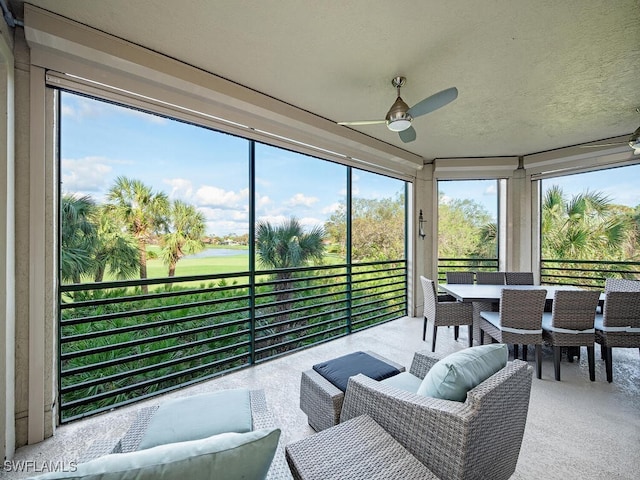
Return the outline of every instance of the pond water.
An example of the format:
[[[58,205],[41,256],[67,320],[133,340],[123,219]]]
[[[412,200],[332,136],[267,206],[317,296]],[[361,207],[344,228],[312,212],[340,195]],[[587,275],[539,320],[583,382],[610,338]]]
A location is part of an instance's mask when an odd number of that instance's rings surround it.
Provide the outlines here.
[[[184,259],[191,258],[199,258],[220,257],[240,255],[248,255],[248,250],[229,249],[221,248],[207,248],[202,251],[195,254],[185,256]]]

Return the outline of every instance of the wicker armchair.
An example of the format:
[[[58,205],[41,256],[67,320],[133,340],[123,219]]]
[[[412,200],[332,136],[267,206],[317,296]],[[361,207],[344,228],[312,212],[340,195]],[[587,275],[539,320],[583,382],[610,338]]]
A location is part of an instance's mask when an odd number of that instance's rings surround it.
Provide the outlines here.
[[[543,338],[546,343],[552,345],[554,350],[554,371],[556,381],[560,380],[561,347],[577,347],[586,346],[588,355],[590,381],[595,381],[595,369],[594,348],[595,334],[594,325],[596,309],[599,299],[599,291],[578,290],[572,291],[555,291],[552,309],[552,313],[544,312],[542,322]]]
[[[607,381],[612,383],[612,347],[640,348],[640,292],[634,291],[608,291],[605,295],[603,313],[595,316],[595,341],[601,345],[602,355],[605,361]]]
[[[523,344],[523,360],[526,360],[527,345],[535,345],[536,363],[536,370],[537,378],[541,379],[542,349],[542,315],[544,311],[546,296],[546,289],[520,290],[504,288],[501,294],[499,312],[488,311],[480,313],[480,343],[484,343],[484,334],[486,333],[499,342],[514,345],[514,358],[518,358],[518,350],[517,345]]]
[[[423,342],[426,338],[426,331],[428,320],[433,321],[432,348],[432,352],[435,351],[437,328],[440,326],[451,326],[458,327],[462,325],[468,325],[468,344],[471,348],[473,344],[473,308],[471,304],[458,302],[439,302],[436,292],[435,281],[420,276],[424,297],[424,305]],[[458,335],[458,328],[454,330],[454,337],[457,341]]]
[[[528,411],[533,369],[520,360],[514,360],[501,370],[468,392],[466,402],[436,399],[415,394],[392,387],[359,375],[350,378],[346,393],[341,416],[341,422],[366,414],[370,416],[439,478],[448,480],[467,479],[479,479],[506,480],[514,473],[520,450]],[[416,352],[409,372],[422,379],[439,358],[427,352]]]

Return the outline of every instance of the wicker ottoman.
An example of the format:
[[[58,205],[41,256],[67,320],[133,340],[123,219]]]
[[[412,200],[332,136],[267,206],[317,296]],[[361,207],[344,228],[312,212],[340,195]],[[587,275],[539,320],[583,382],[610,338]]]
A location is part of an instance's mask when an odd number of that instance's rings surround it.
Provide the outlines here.
[[[307,415],[309,425],[317,431],[323,430],[338,424],[344,398],[344,392],[338,388],[313,369],[311,369],[303,372],[301,377],[300,400],[300,408]],[[367,354],[384,362],[401,372],[405,371],[405,367],[370,351],[366,351]]]
[[[316,480],[328,480],[336,478],[354,480],[401,480],[438,479],[433,473],[412,455],[368,415],[362,415],[286,446],[286,457],[293,475],[295,479]]]

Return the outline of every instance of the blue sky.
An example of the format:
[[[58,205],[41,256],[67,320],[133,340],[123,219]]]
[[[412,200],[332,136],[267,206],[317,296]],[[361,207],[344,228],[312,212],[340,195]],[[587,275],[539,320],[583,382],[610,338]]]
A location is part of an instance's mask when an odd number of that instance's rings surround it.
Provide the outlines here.
[[[208,233],[217,235],[242,234],[248,232],[248,141],[242,139],[130,109],[68,93],[63,93],[61,130],[62,192],[89,195],[100,203],[117,176],[121,175],[141,180],[155,191],[164,191],[172,199],[181,199],[195,205],[206,217]],[[259,143],[256,148],[256,214],[258,219],[278,223],[294,215],[307,227],[322,225],[345,199],[346,167]],[[555,184],[560,185],[569,197],[587,189],[600,191],[617,203],[632,206],[640,205],[640,165],[543,180],[543,189]],[[492,216],[496,216],[497,206],[496,181],[478,181],[440,182],[440,191],[448,198],[470,199],[482,204]],[[353,194],[363,198],[392,198],[404,191],[404,182],[354,169]]]
[[[181,199],[195,205],[206,217],[208,233],[217,235],[242,234],[248,232],[248,141],[179,122],[63,92],[61,130],[62,192],[89,195],[98,202],[104,201],[105,195],[117,176],[139,179],[156,191],[163,191],[172,199]],[[322,225],[346,197],[346,167],[262,144],[256,144],[256,218],[277,224],[294,215],[307,227]],[[404,192],[404,182],[353,169],[353,195],[365,198],[390,198]]]

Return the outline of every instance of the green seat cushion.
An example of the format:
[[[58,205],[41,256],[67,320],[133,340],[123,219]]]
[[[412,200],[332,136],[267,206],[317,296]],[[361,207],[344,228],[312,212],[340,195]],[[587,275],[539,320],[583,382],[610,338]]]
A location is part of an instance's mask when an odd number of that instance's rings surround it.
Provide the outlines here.
[[[390,377],[380,381],[380,383],[387,385],[406,391],[413,393],[417,393],[422,381],[420,378],[415,376],[408,372],[402,372],[397,375]]]
[[[239,479],[264,479],[269,469],[277,447],[280,434],[280,429],[262,429],[245,433],[224,433],[203,439],[159,446],[127,453],[107,455],[83,464],[78,464],[75,471],[55,472],[35,477],[39,480],[65,479],[100,480],[160,480]]]
[[[161,405],[151,419],[138,448],[144,449],[170,443],[202,439],[216,434],[229,432],[244,433],[252,430],[252,421],[250,397],[250,392],[246,389],[234,389],[202,394],[170,400]]]
[[[508,355],[507,344],[491,344],[468,348],[451,354],[434,364],[423,380],[417,393],[421,395],[437,398],[465,402],[467,392],[506,366]]]

